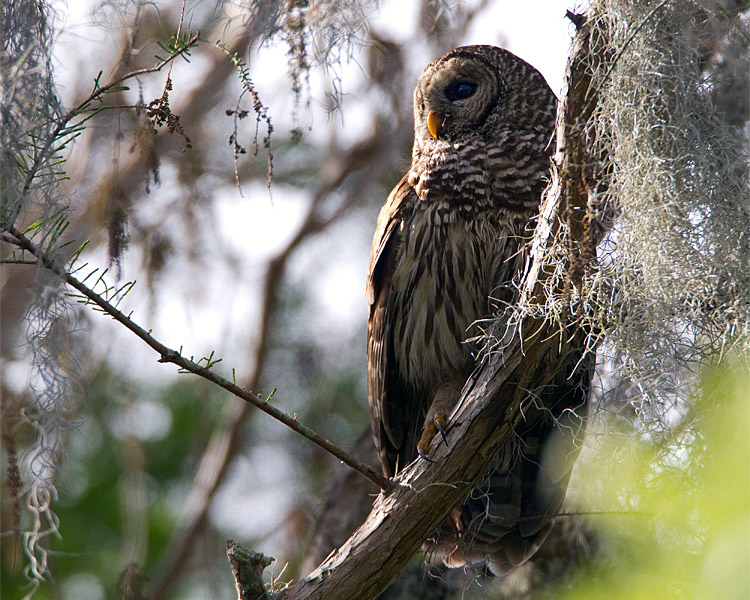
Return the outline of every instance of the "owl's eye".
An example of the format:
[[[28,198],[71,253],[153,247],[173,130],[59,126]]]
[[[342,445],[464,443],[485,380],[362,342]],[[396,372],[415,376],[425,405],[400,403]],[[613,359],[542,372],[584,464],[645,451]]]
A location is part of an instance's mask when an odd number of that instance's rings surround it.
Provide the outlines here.
[[[451,102],[468,98],[474,94],[477,88],[477,84],[470,81],[462,80],[457,80],[448,85],[445,89],[445,95]]]

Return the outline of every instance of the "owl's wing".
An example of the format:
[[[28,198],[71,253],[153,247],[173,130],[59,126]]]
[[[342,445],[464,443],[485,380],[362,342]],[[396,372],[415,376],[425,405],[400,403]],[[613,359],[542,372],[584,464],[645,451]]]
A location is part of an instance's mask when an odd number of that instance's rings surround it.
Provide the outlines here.
[[[415,194],[405,175],[390,194],[386,203],[380,212],[373,242],[367,278],[366,297],[370,306],[367,347],[369,404],[372,429],[384,472],[393,476],[407,458],[405,451],[409,446],[415,447],[414,435],[417,427],[418,404],[406,393],[395,357],[393,343],[394,312],[393,307],[392,280],[396,255],[402,243],[404,218],[414,205]]]

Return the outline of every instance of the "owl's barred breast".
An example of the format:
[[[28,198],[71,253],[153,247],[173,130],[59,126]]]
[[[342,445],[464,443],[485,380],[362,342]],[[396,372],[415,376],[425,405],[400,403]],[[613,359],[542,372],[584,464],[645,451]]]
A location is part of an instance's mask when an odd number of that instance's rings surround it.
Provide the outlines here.
[[[466,378],[474,366],[473,346],[465,341],[480,332],[472,324],[497,312],[499,303],[510,301],[512,294],[508,286],[525,261],[522,247],[528,234],[525,228],[536,209],[545,171],[540,168],[545,160],[528,160],[534,153],[525,152],[525,160],[514,160],[513,151],[503,151],[500,145],[488,147],[483,140],[470,138],[468,142],[436,144],[430,152],[417,157],[409,174],[409,181],[416,193],[409,216],[401,225],[402,244],[397,255],[392,281],[394,297],[394,349],[400,372],[410,385],[431,395],[439,384],[457,377]],[[523,134],[505,136],[507,141],[517,141]]]
[[[550,135],[546,132],[504,129],[490,143],[478,135],[468,136],[466,141],[454,142],[436,141],[427,149],[415,146],[409,177],[409,181],[421,201],[429,203],[438,199],[445,202],[441,215],[464,213],[467,218],[510,218],[522,213],[528,218],[538,211],[542,191],[549,173]]]

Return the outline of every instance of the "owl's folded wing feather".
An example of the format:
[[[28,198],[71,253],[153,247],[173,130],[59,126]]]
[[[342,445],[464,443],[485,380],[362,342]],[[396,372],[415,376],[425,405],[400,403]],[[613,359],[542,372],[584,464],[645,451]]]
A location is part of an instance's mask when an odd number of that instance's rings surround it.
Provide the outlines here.
[[[404,465],[398,463],[405,455],[405,449],[415,445],[413,427],[417,416],[411,414],[417,408],[407,395],[399,375],[393,347],[393,315],[391,282],[394,266],[394,258],[402,241],[401,228],[405,212],[412,209],[415,193],[405,176],[393,190],[380,212],[373,242],[367,278],[366,297],[370,306],[368,325],[368,384],[370,413],[375,441],[385,473],[392,475]]]

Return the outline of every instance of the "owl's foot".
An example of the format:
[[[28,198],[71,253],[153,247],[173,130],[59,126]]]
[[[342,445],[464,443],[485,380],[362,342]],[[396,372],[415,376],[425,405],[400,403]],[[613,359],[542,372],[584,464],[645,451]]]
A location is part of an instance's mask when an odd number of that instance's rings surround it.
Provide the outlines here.
[[[438,413],[425,425],[421,438],[417,445],[417,452],[420,457],[430,462],[434,462],[428,455],[432,440],[440,433],[444,443],[448,446],[446,435],[445,426],[447,419],[447,415]]]
[[[448,417],[452,411],[460,395],[463,385],[462,379],[454,378],[441,384],[437,388],[426,416],[422,435],[417,445],[417,452],[420,457],[429,461],[428,457],[430,446],[433,440],[439,433],[444,443],[448,446],[446,431]]]

